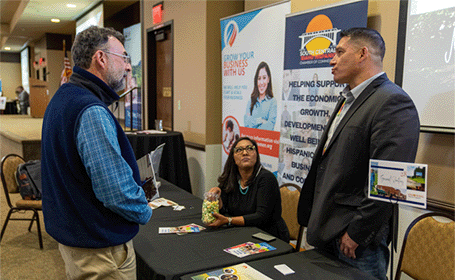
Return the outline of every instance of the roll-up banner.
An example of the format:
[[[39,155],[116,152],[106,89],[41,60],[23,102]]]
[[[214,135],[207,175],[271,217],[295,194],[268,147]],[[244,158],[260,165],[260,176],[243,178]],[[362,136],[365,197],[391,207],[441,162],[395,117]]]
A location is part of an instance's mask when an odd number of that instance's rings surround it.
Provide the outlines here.
[[[277,97],[281,98],[280,117],[281,121],[279,126],[281,131],[278,170],[277,178],[280,184],[287,183],[295,183],[302,186],[309,171],[314,153],[330,116],[345,85],[335,83],[331,71],[330,61],[335,56],[335,49],[340,36],[340,31],[353,27],[366,27],[367,21],[368,1],[350,1],[293,14],[286,15],[286,30],[285,37],[283,83],[281,94]]]
[[[126,79],[125,91],[134,88],[131,92],[125,96],[125,127],[140,130],[142,129],[142,100],[141,102],[142,96],[141,92],[142,86],[142,72],[141,49],[141,23],[139,23],[123,29],[123,33],[125,37],[125,49],[131,58],[132,75]]]
[[[278,167],[280,132],[280,115],[284,53],[285,15],[290,13],[291,9],[290,1],[284,1],[263,8],[221,19],[222,55],[222,103],[223,109],[222,120],[222,165],[224,165],[234,141],[239,137],[248,136],[257,141],[262,165],[276,174]]]

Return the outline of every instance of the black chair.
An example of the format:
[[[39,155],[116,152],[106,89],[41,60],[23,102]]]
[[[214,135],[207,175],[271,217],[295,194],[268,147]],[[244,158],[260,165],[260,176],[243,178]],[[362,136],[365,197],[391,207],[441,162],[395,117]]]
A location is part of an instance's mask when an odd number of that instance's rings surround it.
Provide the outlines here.
[[[30,232],[34,221],[36,221],[40,249],[43,249],[43,244],[38,211],[42,210],[42,200],[27,200],[21,199],[15,202],[15,205],[12,204],[10,197],[10,193],[19,193],[19,189],[16,180],[15,175],[18,165],[26,161],[21,156],[14,154],[9,154],[2,158],[1,163],[0,175],[7,203],[10,208],[1,231],[0,243],[2,239],[7,226],[10,220],[22,220],[31,221],[28,229]],[[12,214],[19,212],[23,212],[34,211],[32,218],[11,218]]]

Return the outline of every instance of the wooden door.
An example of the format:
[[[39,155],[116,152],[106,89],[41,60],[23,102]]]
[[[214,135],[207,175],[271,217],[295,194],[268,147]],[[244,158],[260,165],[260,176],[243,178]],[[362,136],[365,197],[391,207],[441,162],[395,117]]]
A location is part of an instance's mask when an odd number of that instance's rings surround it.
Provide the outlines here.
[[[30,109],[32,117],[42,118],[43,117],[48,104],[50,100],[50,97],[47,82],[32,78],[29,78],[30,93],[29,97]]]
[[[160,119],[163,120],[163,128],[169,131],[173,131],[173,48],[172,21],[159,26],[158,28],[153,28],[148,32],[148,82],[149,94],[148,98],[149,118],[149,126],[154,128],[156,119]]]

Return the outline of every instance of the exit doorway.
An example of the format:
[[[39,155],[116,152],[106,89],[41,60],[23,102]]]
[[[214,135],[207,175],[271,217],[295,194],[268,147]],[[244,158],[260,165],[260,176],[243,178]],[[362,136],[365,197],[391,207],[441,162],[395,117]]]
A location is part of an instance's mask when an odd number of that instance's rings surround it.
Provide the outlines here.
[[[162,120],[164,130],[173,131],[173,118],[174,114],[173,109],[173,99],[174,101],[173,87],[173,20],[147,29],[147,55],[148,89],[148,120],[149,126],[155,126],[155,120]]]

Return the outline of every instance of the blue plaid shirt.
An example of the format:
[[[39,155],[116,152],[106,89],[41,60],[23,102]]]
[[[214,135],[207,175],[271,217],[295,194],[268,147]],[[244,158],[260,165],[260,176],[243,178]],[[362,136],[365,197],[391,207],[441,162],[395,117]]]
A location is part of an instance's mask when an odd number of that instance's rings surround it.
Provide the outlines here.
[[[109,113],[106,109],[100,106],[92,106],[83,112],[80,118],[77,128],[77,137],[76,141],[78,152],[82,160],[88,174],[91,179],[94,192],[97,198],[102,202],[104,206],[128,220],[140,224],[146,224],[152,216],[152,209],[148,205],[143,189],[134,180],[132,170],[122,156],[119,144],[117,140],[117,131],[114,121]]]

